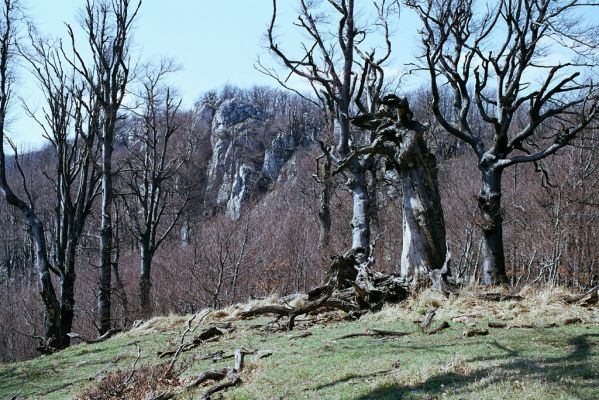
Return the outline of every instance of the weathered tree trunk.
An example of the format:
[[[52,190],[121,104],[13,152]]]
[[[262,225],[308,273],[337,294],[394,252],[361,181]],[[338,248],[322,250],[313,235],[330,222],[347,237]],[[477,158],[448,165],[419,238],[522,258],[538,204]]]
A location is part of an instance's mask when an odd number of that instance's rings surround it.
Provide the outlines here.
[[[140,293],[140,306],[142,318],[150,318],[152,311],[152,307],[150,298],[151,282],[151,275],[152,253],[149,251],[148,246],[143,243],[141,245],[141,265],[139,285]]]
[[[72,332],[72,325],[74,317],[75,295],[75,282],[76,278],[75,269],[75,256],[77,244],[70,242],[67,249],[67,256],[65,260],[64,270],[61,282],[61,304],[60,313],[61,335],[61,343],[60,348],[67,348],[70,344],[70,337],[67,335]]]
[[[442,289],[444,277],[448,272],[446,237],[443,212],[437,179],[436,159],[429,151],[424,136],[427,128],[413,119],[407,99],[401,99],[394,95],[387,95],[381,101],[384,107],[377,113],[360,115],[352,120],[354,124],[373,133],[370,146],[366,146],[353,153],[353,158],[363,155],[370,157],[376,155],[383,156],[399,175],[403,190],[403,246],[401,262],[401,276],[415,284],[423,274],[429,274],[435,286]],[[430,274],[430,272],[444,270],[439,274]]]
[[[26,221],[29,228],[33,244],[38,276],[39,288],[39,292],[44,305],[44,342],[39,348],[40,351],[45,353],[50,352],[54,349],[60,348],[61,339],[60,306],[51,278],[51,266],[48,257],[44,228],[34,211],[22,200],[16,196],[8,184],[6,177],[5,156],[3,149],[0,149],[0,191],[4,196],[8,204],[19,209],[22,213]],[[0,113],[0,144],[3,140],[4,135],[3,128],[3,117]]]
[[[426,276],[429,271],[441,269],[444,265],[447,252],[444,218],[437,179],[436,158],[429,152],[422,133],[413,136],[414,130],[402,135],[405,144],[411,135],[415,143],[409,147],[409,152],[402,161],[399,173],[403,192],[403,245],[401,263],[401,275],[416,284],[422,276]]]
[[[322,189],[320,201],[320,207],[318,212],[319,224],[319,239],[318,243],[320,248],[326,248],[330,242],[331,220],[331,213],[330,206],[332,189],[331,170],[332,161],[330,156],[325,148],[325,154],[324,175],[322,181]]]
[[[102,192],[101,213],[100,254],[100,275],[98,301],[98,309],[100,334],[104,334],[110,330],[111,324],[111,290],[112,278],[111,274],[113,229],[112,224],[113,190],[112,179],[112,168],[113,132],[109,127],[105,132],[102,141]]]
[[[351,174],[348,186],[353,198],[353,211],[351,223],[352,233],[352,249],[360,249],[369,250],[370,240],[370,212],[369,208],[370,202],[365,165],[360,160],[356,159],[351,162],[349,167]],[[335,122],[338,133],[339,141],[337,147],[337,151],[341,157],[346,158],[350,155],[349,141],[350,137],[349,102],[349,97],[347,92],[346,99],[341,102],[338,121]],[[347,73],[351,73],[351,66],[345,66],[350,69]],[[349,86],[345,89],[349,91]]]
[[[493,285],[503,285],[508,283],[505,267],[505,262],[502,225],[503,219],[501,205],[501,188],[502,170],[491,166],[485,167],[481,167],[483,184],[478,199],[478,206],[482,221],[481,229],[483,238],[482,253],[483,257],[482,264],[482,284],[486,286]]]
[[[52,283],[50,272],[50,264],[47,257],[47,251],[43,226],[34,214],[30,210],[24,214],[32,231],[35,247],[35,251],[39,280],[39,288],[41,297],[45,306],[45,321],[44,325],[45,329],[44,337],[45,343],[39,349],[42,353],[50,352],[54,349],[59,349],[61,340],[60,309],[60,305]]]
[[[368,185],[367,181],[366,170],[364,166],[360,161],[356,160],[351,167],[351,177],[349,185],[353,199],[353,212],[351,224],[352,230],[352,249],[363,249],[368,252],[370,242],[370,197],[368,191]]]

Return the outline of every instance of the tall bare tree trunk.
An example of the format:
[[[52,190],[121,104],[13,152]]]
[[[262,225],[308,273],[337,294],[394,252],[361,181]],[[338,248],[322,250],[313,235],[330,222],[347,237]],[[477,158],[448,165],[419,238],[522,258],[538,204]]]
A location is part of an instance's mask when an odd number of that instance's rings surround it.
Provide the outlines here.
[[[325,152],[324,156],[325,160],[323,173],[321,197],[320,198],[320,204],[318,213],[319,223],[319,239],[318,243],[320,248],[326,248],[330,242],[331,220],[331,211],[330,206],[332,190],[331,172],[332,166],[332,160],[330,155],[323,144],[323,149]]]
[[[368,191],[367,170],[363,162],[358,159],[354,159],[349,166],[351,174],[348,187],[352,195],[353,202],[351,226],[352,232],[352,249],[363,249],[368,253],[370,242],[370,197]],[[338,134],[339,139],[337,147],[337,151],[343,159],[347,158],[350,154],[349,142],[350,134],[350,121],[347,116],[349,113],[349,106],[346,105],[340,109],[340,116],[337,122]],[[347,104],[342,101],[342,105]]]
[[[105,333],[111,328],[111,290],[112,278],[111,274],[113,230],[112,225],[113,188],[112,181],[112,167],[113,133],[110,129],[105,129],[102,141],[102,191],[101,214],[100,252],[100,275],[98,299],[98,310],[100,335]]]
[[[482,262],[482,285],[502,285],[508,283],[505,267],[504,247],[503,238],[503,219],[501,207],[501,188],[502,170],[489,165],[489,167],[481,167],[483,184],[478,199],[478,206],[482,219],[482,232],[483,238],[482,253],[483,257]]]
[[[370,197],[368,191],[368,187],[366,169],[360,161],[356,160],[351,167],[351,178],[349,186],[353,199],[353,213],[351,222],[352,232],[352,249],[363,249],[368,252],[370,241]]]
[[[39,288],[41,297],[45,306],[45,326],[44,338],[46,343],[38,349],[43,352],[50,351],[61,348],[60,305],[51,279],[50,264],[48,260],[44,229],[41,223],[32,211],[29,210],[24,213],[27,221],[31,229],[35,245],[35,252],[39,281]]]
[[[142,318],[150,318],[152,311],[152,306],[150,297],[151,283],[151,276],[152,254],[147,244],[141,243],[140,262],[141,264],[139,284],[140,296],[140,306]]]
[[[60,312],[61,334],[61,348],[67,348],[70,344],[70,338],[67,333],[72,332],[72,327],[74,316],[75,294],[75,282],[76,278],[75,269],[75,256],[77,244],[70,240],[68,244],[66,257],[64,265],[64,270],[61,282],[61,307]]]

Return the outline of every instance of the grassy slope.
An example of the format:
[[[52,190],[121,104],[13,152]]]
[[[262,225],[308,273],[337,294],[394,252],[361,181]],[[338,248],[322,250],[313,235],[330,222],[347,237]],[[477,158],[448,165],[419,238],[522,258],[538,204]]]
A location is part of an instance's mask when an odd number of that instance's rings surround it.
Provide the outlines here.
[[[490,335],[463,339],[462,333],[468,326],[453,322],[451,328],[438,335],[431,336],[420,333],[410,320],[422,310],[422,304],[411,309],[390,308],[376,315],[353,322],[338,322],[310,327],[311,336],[290,340],[287,333],[263,333],[249,327],[268,320],[235,321],[236,330],[219,342],[205,344],[180,358],[191,366],[183,374],[191,376],[210,369],[218,369],[232,364],[231,359],[214,363],[196,358],[222,349],[228,353],[241,346],[251,349],[272,350],[274,355],[255,362],[250,360],[242,376],[243,385],[225,393],[225,399],[433,399],[595,399],[599,397],[599,327],[596,322],[545,329],[492,329]],[[93,384],[96,378],[119,369],[128,371],[136,358],[136,342],[143,352],[138,365],[159,363],[155,352],[173,347],[185,326],[185,318],[167,317],[154,320],[151,325],[115,337],[103,343],[75,346],[59,353],[25,362],[0,366],[0,399],[9,398],[19,393],[25,398],[62,399],[73,398],[87,385]],[[369,328],[378,328],[412,332],[409,336],[397,338],[362,337],[339,340],[332,340],[343,334],[362,331]],[[495,312],[477,320],[479,328],[486,326],[485,320],[496,319]],[[182,398],[193,398],[193,393]]]

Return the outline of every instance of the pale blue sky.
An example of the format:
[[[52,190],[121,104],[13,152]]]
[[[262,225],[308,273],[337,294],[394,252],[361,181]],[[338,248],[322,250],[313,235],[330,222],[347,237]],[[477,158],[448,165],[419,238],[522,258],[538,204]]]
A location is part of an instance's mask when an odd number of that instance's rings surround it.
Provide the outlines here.
[[[264,61],[273,63],[264,48],[264,34],[271,18],[272,0],[144,0],[136,25],[135,36],[136,50],[144,60],[171,57],[182,66],[182,70],[171,77],[172,83],[180,92],[188,107],[203,92],[230,83],[246,87],[254,84],[275,86],[276,82],[255,70],[254,65],[259,55]],[[76,25],[77,17],[84,0],[24,0],[29,14],[42,33],[63,37],[65,33],[64,21]],[[20,105],[14,103],[10,134],[21,147],[40,143],[39,129],[20,109]],[[282,0],[279,4],[281,33],[298,15],[294,12],[296,1]],[[36,89],[28,76],[22,76],[18,94],[24,97],[38,109],[42,105],[36,94]],[[415,40],[403,40],[402,48],[397,43],[396,54],[402,49],[406,61],[415,50]],[[280,40],[290,48],[296,46],[300,38],[286,29]],[[402,31],[413,31],[411,38],[415,38],[414,18],[405,18],[404,14],[401,19]],[[397,70],[401,63],[397,55],[391,68]]]
[[[177,88],[182,96],[186,107],[191,106],[201,93],[211,89],[217,89],[227,83],[248,87],[255,84],[276,86],[276,82],[255,70],[254,65],[259,55],[266,63],[275,64],[264,48],[264,35],[271,18],[272,0],[144,0],[136,25],[135,36],[135,52],[143,61],[158,60],[162,57],[170,57],[182,66],[182,70],[171,76],[171,84]],[[22,0],[27,8],[27,12],[43,34],[64,37],[66,31],[64,21],[76,25],[80,8],[85,4],[84,0]],[[400,18],[394,22],[394,55],[389,64],[388,76],[407,71],[405,63],[413,62],[418,49],[417,27],[418,18],[404,7]],[[19,103],[14,101],[9,134],[22,148],[43,143],[39,128],[22,110]],[[301,38],[291,23],[297,19],[296,0],[279,0],[279,41],[285,49],[296,49]],[[39,110],[42,104],[34,83],[26,73],[21,73],[17,95],[24,97],[31,108]],[[416,78],[409,78],[402,86],[403,90],[413,88],[421,82]],[[363,7],[370,5],[370,0],[361,0],[356,3]],[[591,18],[599,19],[599,10],[593,9]],[[295,85],[299,88],[301,83],[297,81]]]

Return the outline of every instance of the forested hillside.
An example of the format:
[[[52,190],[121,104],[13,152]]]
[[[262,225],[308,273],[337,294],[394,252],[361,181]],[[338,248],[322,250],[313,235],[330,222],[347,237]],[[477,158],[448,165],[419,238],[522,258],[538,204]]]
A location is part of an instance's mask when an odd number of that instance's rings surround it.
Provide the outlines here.
[[[424,291],[443,299],[411,311],[423,317],[442,305],[448,310],[466,291],[473,301],[510,301],[513,308],[532,300],[517,293],[566,287],[571,297],[555,300],[592,330],[597,324],[596,304],[599,281],[599,113],[597,21],[584,15],[596,5],[580,1],[535,0],[501,1],[494,5],[469,1],[380,1],[359,5],[353,0],[297,1],[295,23],[282,18],[275,0],[271,15],[264,15],[264,50],[254,67],[272,79],[272,86],[223,85],[195,94],[195,104],[187,105],[169,79],[180,69],[175,60],[147,61],[135,35],[141,0],[83,1],[77,28],[67,24],[60,40],[38,31],[28,17],[26,0],[3,0],[0,24],[0,240],[0,362],[9,363],[54,354],[82,341],[100,342],[166,315],[197,315],[255,301],[266,303],[235,315],[242,319],[275,315],[281,329],[293,330],[304,315],[315,321],[322,311],[337,323],[345,319],[367,330],[379,311],[398,313]],[[404,12],[417,22],[418,53],[402,69],[418,78],[417,84],[405,85],[406,76],[395,76],[396,33]],[[14,143],[9,118],[18,107],[39,129],[40,147],[26,152]],[[39,87],[41,107],[15,100],[19,79],[33,79]],[[533,326],[546,340],[549,326],[539,326],[529,303]],[[486,311],[474,321],[511,320]],[[261,385],[234,394],[251,399]],[[431,389],[416,376],[413,390]],[[562,327],[560,332],[580,338],[579,330]],[[244,325],[249,342],[255,347],[252,327]],[[518,339],[504,338],[512,345],[528,336],[520,330]],[[294,29],[305,39],[284,36]],[[437,346],[436,340],[414,344],[418,346]],[[566,356],[560,349],[549,363]],[[333,331],[317,336],[329,341]],[[171,335],[186,327],[179,322]]]

